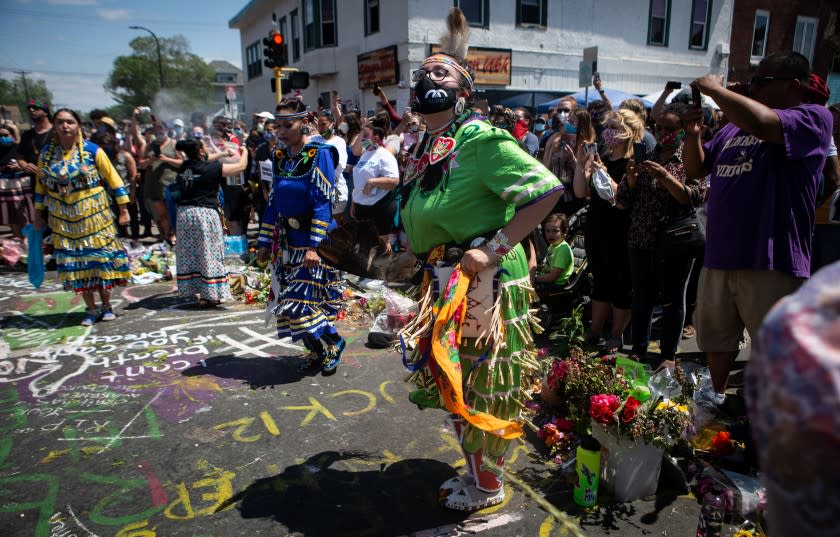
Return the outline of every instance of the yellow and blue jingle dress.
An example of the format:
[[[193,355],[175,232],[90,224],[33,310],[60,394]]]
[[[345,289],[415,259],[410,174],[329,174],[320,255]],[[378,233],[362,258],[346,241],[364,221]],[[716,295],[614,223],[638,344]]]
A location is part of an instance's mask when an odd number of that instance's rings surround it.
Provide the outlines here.
[[[298,154],[290,154],[286,147],[276,147],[273,157],[273,181],[258,240],[259,247],[272,247],[272,282],[267,311],[276,317],[278,338],[290,337],[295,341],[303,341],[309,350],[318,350],[320,339],[332,345],[339,340],[334,321],[341,304],[341,279],[337,269],[322,259],[318,266],[310,269],[302,265],[307,249],[318,247],[336,223],[332,219],[331,201],[333,196],[335,164],[338,155],[334,147],[319,143],[307,143]]]
[[[64,150],[55,142],[47,145],[40,153],[39,173],[35,189],[35,206],[37,210],[46,208],[59,279],[66,290],[72,290],[78,293],[109,289],[117,285],[125,285],[130,273],[128,257],[118,238],[110,201],[109,190],[119,205],[128,204],[129,198],[122,180],[103,150],[93,143],[86,141],[72,145],[72,149]]]

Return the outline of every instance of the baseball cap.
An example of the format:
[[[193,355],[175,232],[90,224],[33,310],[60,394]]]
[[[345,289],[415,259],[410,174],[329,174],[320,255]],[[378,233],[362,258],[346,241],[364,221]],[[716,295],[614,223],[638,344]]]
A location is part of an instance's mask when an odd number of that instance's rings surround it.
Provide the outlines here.
[[[103,124],[107,125],[112,131],[116,132],[116,125],[113,119],[107,116],[101,118],[100,122]]]
[[[258,117],[265,119],[274,119],[274,115],[270,112],[266,111],[262,111],[254,115]]]
[[[815,73],[811,73],[809,80],[808,91],[814,98],[818,104],[825,104],[830,96],[830,91],[824,79]]]
[[[184,127],[184,123],[182,119],[178,118],[173,121],[173,126],[180,127]]]
[[[36,108],[41,110],[48,114],[50,113],[49,105],[44,101],[40,99],[36,98],[32,98],[27,101],[26,109]]]

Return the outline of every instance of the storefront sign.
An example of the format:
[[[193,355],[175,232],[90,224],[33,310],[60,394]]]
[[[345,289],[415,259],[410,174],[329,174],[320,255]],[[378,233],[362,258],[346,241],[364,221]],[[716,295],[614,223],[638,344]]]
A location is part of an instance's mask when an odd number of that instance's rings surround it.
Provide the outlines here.
[[[397,45],[384,48],[361,54],[357,56],[358,69],[359,89],[365,89],[371,88],[375,85],[385,86],[397,84],[399,77],[397,58]]]
[[[475,74],[475,85],[483,85],[506,86],[511,84],[511,61],[512,53],[511,49],[502,49],[470,47],[467,58],[467,62],[472,68]],[[441,50],[439,45],[431,45],[431,53],[433,54]]]

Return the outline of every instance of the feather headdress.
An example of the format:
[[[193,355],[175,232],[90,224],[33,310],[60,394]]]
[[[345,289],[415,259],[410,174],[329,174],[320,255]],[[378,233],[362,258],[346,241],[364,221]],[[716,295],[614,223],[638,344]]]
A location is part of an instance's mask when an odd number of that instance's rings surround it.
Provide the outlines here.
[[[454,57],[460,61],[464,61],[467,58],[469,34],[470,32],[468,23],[462,11],[457,6],[450,9],[447,18],[447,32],[441,35],[439,39],[442,52]]]
[[[440,36],[440,52],[425,59],[423,64],[434,62],[444,63],[451,66],[463,76],[470,90],[473,88],[473,76],[471,70],[466,64],[466,59],[468,51],[469,26],[463,13],[458,7],[451,8],[447,17],[447,32]]]

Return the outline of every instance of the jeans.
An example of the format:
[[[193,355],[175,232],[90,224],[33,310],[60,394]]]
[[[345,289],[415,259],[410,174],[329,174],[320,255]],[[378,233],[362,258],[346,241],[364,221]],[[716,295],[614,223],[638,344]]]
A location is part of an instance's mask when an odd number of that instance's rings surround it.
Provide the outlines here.
[[[633,291],[632,308],[632,352],[640,356],[645,356],[650,342],[653,309],[656,303],[658,292],[662,290],[663,321],[660,341],[661,355],[662,359],[673,359],[681,337],[685,313],[685,296],[687,283],[694,261],[692,256],[681,256],[661,258],[653,251],[629,248],[629,253]]]

